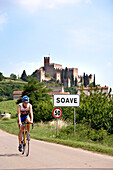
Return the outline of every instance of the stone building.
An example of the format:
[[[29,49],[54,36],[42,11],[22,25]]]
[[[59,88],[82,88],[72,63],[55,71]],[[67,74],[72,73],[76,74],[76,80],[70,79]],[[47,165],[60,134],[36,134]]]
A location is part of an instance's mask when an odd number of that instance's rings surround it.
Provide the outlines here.
[[[41,81],[39,82],[45,81],[49,81],[50,79],[54,79],[65,86],[65,87],[69,86],[67,87],[71,87],[72,82],[72,78],[74,82],[76,77],[78,81],[78,68],[67,68],[67,67],[64,69],[63,69],[61,64],[50,63],[50,57],[44,57],[44,67],[40,67],[40,68],[37,72],[37,78]],[[49,74],[51,78],[45,76],[48,74]]]
[[[61,84],[65,86],[63,87],[72,87],[70,86],[75,85],[75,81],[77,81],[77,85],[80,86],[82,84],[84,84],[84,80],[83,76],[79,76],[78,73],[78,68],[67,68],[63,69],[61,64],[50,63],[50,57],[44,57],[44,67],[40,67],[40,68],[37,72],[37,78],[41,81],[39,82],[46,81],[51,81],[49,80],[54,79]],[[89,81],[89,84],[93,82],[93,76],[91,73],[88,77]],[[49,76],[51,77],[47,77],[47,74],[51,75]]]

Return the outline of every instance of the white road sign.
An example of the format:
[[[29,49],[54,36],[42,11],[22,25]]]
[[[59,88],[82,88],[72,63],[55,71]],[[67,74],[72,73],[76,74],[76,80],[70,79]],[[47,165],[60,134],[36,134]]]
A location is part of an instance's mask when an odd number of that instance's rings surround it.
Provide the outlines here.
[[[55,94],[53,98],[53,107],[79,107],[80,105],[80,96],[78,95],[68,94],[70,95],[65,94],[67,95],[63,95]]]

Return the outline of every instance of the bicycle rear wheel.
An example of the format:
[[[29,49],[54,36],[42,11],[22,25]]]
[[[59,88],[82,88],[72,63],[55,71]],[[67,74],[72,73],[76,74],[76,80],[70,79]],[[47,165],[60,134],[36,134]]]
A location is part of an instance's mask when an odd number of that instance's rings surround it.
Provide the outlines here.
[[[29,154],[29,139],[28,132],[26,133],[26,137],[25,150],[24,151],[26,156],[30,155]]]

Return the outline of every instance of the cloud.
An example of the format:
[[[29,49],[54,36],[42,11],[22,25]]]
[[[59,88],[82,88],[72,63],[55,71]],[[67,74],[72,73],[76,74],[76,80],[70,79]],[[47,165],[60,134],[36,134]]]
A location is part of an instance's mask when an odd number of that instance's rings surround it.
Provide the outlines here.
[[[54,8],[58,7],[58,5],[64,4],[68,4],[73,3],[73,4],[82,2],[83,1],[87,3],[91,3],[91,0],[9,0],[12,1],[12,2],[17,4],[19,5],[25,9],[31,12],[35,12],[37,10],[41,8],[41,9],[44,8]]]
[[[88,4],[92,2],[92,0],[5,0],[1,2],[0,3],[0,7],[4,8],[9,7],[11,7],[16,4],[17,5],[23,8],[28,11],[34,13],[32,12],[36,12],[39,9],[46,9],[44,8],[52,9],[57,8],[59,5],[64,4],[73,4],[80,3],[84,2]]]
[[[107,67],[112,67],[113,66],[113,62],[111,61],[107,63]]]
[[[7,14],[5,13],[0,13],[0,30],[3,30],[3,26],[2,28],[3,24],[7,23]]]

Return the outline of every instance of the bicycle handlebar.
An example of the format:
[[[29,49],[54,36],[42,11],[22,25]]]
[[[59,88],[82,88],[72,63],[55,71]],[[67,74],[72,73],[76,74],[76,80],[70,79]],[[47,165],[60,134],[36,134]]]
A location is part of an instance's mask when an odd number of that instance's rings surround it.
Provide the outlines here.
[[[34,127],[34,123],[24,122],[21,123],[24,124],[32,124],[32,130]],[[21,126],[21,124],[19,124],[19,129]]]

